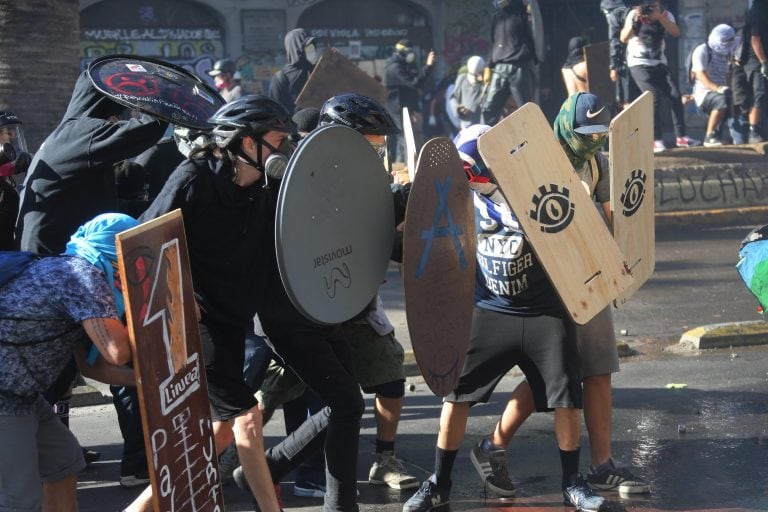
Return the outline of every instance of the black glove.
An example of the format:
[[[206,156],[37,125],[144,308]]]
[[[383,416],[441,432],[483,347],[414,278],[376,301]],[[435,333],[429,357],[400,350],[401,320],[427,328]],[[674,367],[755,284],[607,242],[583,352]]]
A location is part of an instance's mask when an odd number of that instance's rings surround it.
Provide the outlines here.
[[[28,169],[30,164],[33,157],[28,153],[24,152],[20,152],[16,159],[14,163],[16,174],[25,173]]]

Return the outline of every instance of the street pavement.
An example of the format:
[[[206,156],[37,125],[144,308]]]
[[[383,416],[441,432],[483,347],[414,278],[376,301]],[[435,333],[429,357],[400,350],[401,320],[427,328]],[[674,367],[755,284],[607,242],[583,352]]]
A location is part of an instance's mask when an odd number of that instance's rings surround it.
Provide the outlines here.
[[[617,338],[628,346],[630,355],[622,358],[622,370],[614,376],[614,455],[621,465],[632,464],[636,472],[652,484],[651,494],[631,497],[607,494],[612,510],[675,511],[768,511],[768,347],[733,347],[701,351],[677,347],[682,332],[705,323],[760,320],[755,301],[740,282],[734,268],[739,242],[752,226],[734,226],[715,229],[662,229],[657,234],[657,271],[626,307],[614,313]],[[456,510],[571,510],[561,503],[559,462],[550,414],[537,414],[530,418],[508,450],[509,469],[518,488],[518,498],[502,501],[485,492],[468,457],[471,446],[490,431],[503,408],[506,394],[520,382],[522,376],[514,370],[504,379],[489,404],[474,407],[455,467],[451,509]],[[83,445],[102,451],[102,459],[81,474],[79,486],[80,510],[86,512],[119,511],[139,493],[118,486],[121,441],[112,404],[74,407],[71,419],[72,428]],[[412,473],[422,479],[431,472],[440,405],[410,363],[406,399],[397,442],[397,453]],[[369,486],[365,481],[374,446],[375,427],[371,399],[368,395],[359,448],[360,501],[362,510],[396,512],[414,490],[398,491]],[[382,296],[401,341],[409,350],[400,279],[396,267],[390,269]],[[322,500],[293,497],[290,477],[281,486],[287,510],[321,511]],[[227,511],[254,511],[251,499],[230,483],[224,487]],[[265,429],[267,445],[278,442],[284,433],[279,413]],[[583,472],[589,468],[589,439],[583,433],[581,464]],[[679,385],[682,389],[667,389],[667,384]]]

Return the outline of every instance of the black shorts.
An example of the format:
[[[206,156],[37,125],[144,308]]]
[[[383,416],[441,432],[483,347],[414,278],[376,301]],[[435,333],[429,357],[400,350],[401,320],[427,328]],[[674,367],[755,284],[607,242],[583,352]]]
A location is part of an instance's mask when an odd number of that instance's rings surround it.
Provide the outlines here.
[[[532,388],[537,411],[547,411],[556,408],[582,408],[582,396],[580,370],[574,323],[564,317],[543,315],[526,317],[500,313],[475,307],[469,347],[459,381],[454,391],[444,399],[450,402],[487,402],[491,394],[503,376],[515,366],[519,366],[528,380]]]
[[[712,111],[729,110],[729,98],[724,94],[712,91],[706,94],[699,108],[706,114],[710,114]]]
[[[251,325],[235,326],[215,324],[205,321],[199,324],[203,356],[204,357],[209,399],[213,421],[225,421],[236,417],[257,405],[253,390],[246,384],[243,376],[246,329]]]

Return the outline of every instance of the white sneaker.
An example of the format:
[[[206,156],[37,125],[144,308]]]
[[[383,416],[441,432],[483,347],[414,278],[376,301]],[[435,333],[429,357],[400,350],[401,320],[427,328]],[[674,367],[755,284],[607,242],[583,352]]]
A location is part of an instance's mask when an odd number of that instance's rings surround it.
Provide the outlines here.
[[[414,488],[419,486],[419,480],[407,473],[404,464],[394,456],[393,452],[389,451],[374,454],[374,461],[369,472],[369,483],[375,485],[386,485],[394,489],[405,489]]]
[[[662,152],[667,150],[667,148],[663,141],[664,140],[655,140],[653,144],[653,149],[654,153]]]

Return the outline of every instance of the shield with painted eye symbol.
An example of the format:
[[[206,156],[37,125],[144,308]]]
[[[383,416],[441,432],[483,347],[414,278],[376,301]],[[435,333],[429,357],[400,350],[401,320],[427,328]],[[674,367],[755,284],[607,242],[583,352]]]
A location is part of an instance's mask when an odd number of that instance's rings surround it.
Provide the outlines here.
[[[624,258],[554,134],[541,109],[532,103],[528,103],[503,120],[479,138],[478,148],[484,161],[493,174],[501,191],[519,222],[530,244],[572,319],[579,324],[586,323],[626,289],[633,280],[624,263]]]

